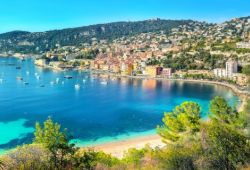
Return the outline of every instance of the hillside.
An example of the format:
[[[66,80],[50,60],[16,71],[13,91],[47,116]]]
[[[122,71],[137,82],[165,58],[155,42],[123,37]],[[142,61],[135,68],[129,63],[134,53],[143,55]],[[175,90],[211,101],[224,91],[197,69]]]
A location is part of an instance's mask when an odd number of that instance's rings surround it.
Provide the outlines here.
[[[166,20],[157,19],[153,20],[150,20],[134,22],[118,22],[106,24],[101,24],[60,30],[56,30],[44,32],[34,32],[34,33],[22,31],[16,31],[0,34],[0,53],[7,52],[11,51],[11,52],[34,53],[41,53],[57,46],[67,46],[71,45],[78,46],[84,43],[89,43],[93,41],[104,40],[110,40],[124,36],[133,35],[146,32],[152,32],[163,31],[167,33],[173,28],[176,28],[181,25],[187,25],[194,21],[188,20]]]

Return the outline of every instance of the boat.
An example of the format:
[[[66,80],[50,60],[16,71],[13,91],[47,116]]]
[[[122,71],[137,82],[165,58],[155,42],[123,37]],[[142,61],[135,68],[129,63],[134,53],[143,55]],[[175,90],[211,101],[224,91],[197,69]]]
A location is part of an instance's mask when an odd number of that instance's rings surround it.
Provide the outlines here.
[[[40,85],[40,87],[45,87],[45,85]]]
[[[3,83],[3,79],[0,79],[0,83],[2,84]]]
[[[69,75],[65,75],[67,76],[64,76],[64,78],[68,79],[72,79],[73,77]]]
[[[51,80],[50,84],[53,85],[56,83],[52,81]]]
[[[40,80],[40,76],[37,75],[36,78],[38,80]]]
[[[76,90],[79,90],[80,88],[80,84],[76,84],[75,87]]]
[[[103,85],[107,85],[109,83],[106,81],[102,81],[101,84]]]
[[[22,81],[23,79],[23,78],[19,76],[17,77],[16,78],[16,79]]]
[[[16,69],[21,69],[21,67],[19,66],[17,66]]]
[[[83,83],[87,82],[85,81],[87,80],[83,79]]]
[[[28,82],[24,82],[24,85],[29,85],[29,83]]]
[[[56,83],[58,84],[60,80],[59,78],[56,78]]]

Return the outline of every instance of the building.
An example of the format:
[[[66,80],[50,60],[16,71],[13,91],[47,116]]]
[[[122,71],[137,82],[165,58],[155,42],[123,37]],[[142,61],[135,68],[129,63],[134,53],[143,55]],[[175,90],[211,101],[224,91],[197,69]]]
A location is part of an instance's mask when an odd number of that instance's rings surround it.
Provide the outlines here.
[[[156,67],[156,75],[158,76],[162,74],[163,68],[164,67]]]
[[[168,78],[172,77],[172,69],[170,68],[163,68],[163,69],[161,73],[162,78],[163,77],[167,77]]]
[[[227,62],[226,63],[226,77],[230,78],[234,75],[233,74],[238,72],[238,63],[235,61],[229,61]]]
[[[237,84],[241,86],[247,86],[248,78],[248,76],[244,74],[236,73],[232,75],[234,76],[232,77],[233,79],[236,83]]]
[[[227,76],[226,73],[226,69],[221,68],[218,68],[213,70],[214,71],[214,75],[215,77],[219,77],[222,78]]]
[[[43,67],[49,64],[49,61],[46,59],[42,58],[40,59],[36,59],[35,61],[35,65]]]
[[[243,48],[250,49],[250,42],[238,42],[237,44],[236,42],[236,47],[239,48]]]
[[[151,77],[156,77],[157,75],[157,68],[154,66],[146,66],[145,69],[144,74],[145,74]]]

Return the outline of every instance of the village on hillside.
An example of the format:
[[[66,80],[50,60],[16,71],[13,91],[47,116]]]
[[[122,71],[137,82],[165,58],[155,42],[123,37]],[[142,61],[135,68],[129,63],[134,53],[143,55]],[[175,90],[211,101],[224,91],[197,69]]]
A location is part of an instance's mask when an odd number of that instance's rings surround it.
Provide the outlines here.
[[[163,31],[151,33],[144,33],[133,36],[126,36],[116,39],[111,42],[103,40],[92,39],[92,43],[84,43],[81,47],[71,46],[61,46],[58,43],[57,48],[51,50],[35,60],[35,64],[39,66],[60,70],[69,69],[86,70],[123,76],[155,77],[164,78],[178,78],[204,79],[225,81],[239,85],[241,87],[246,87],[249,80],[249,76],[241,70],[249,69],[250,61],[250,19],[245,20],[235,19],[219,25],[206,26],[202,23],[194,23],[190,25],[180,26],[171,30],[171,34],[165,34]]]

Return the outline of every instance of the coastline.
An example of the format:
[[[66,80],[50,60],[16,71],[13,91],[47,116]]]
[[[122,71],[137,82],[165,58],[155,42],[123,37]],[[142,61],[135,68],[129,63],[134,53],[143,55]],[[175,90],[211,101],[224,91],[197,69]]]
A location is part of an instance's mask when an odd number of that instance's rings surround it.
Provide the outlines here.
[[[102,144],[92,147],[86,147],[97,151],[102,151],[104,152],[120,159],[123,158],[124,154],[125,153],[131,148],[141,149],[145,147],[147,145],[151,147],[152,148],[160,147],[161,148],[165,146],[166,146],[166,144],[162,142],[161,138],[159,135],[155,134],[156,135],[149,135],[140,137],[136,137],[131,139],[127,139],[120,141],[106,143]],[[85,146],[83,149],[86,148]]]
[[[153,148],[158,147],[156,146],[162,147],[166,145],[162,142],[162,141],[160,136],[156,134],[148,134],[142,136],[125,139],[118,141],[113,141],[101,143],[97,145],[91,145],[86,147],[82,146],[81,148],[84,149],[88,148],[92,148],[97,151],[102,151],[110,154],[116,157],[121,158],[123,157],[124,152],[128,151],[129,148],[135,148],[140,149],[144,147],[147,144]],[[240,99],[240,107],[239,105],[238,109],[240,112],[244,107],[246,103],[247,97],[248,99],[250,95],[250,91],[243,91],[237,88],[237,86],[230,84],[226,82],[222,82],[207,80],[184,79],[171,79],[158,77],[140,76],[126,76],[105,72],[100,72],[90,71],[91,74],[100,74],[107,75],[120,78],[143,79],[150,79],[162,81],[181,81],[198,83],[211,84],[217,85],[224,86],[232,90]],[[51,68],[46,68],[49,69],[53,69],[53,67],[49,67]],[[59,71],[64,71],[62,70],[56,70]]]
[[[141,149],[147,145],[151,147],[152,148],[160,147],[165,147],[166,145],[167,144],[163,143],[161,137],[157,134],[153,135],[147,135],[140,137],[135,137],[131,139],[126,139],[121,141],[117,141],[100,144],[92,147],[82,147],[82,149],[90,148],[95,150],[96,151],[102,151],[113,156],[119,158],[117,159],[122,159],[127,151],[132,148]],[[242,111],[247,103],[247,101],[250,97],[250,92],[248,91],[242,91],[238,89],[235,85],[229,84],[225,82],[221,82],[206,80],[181,79],[174,79],[158,78],[148,77],[128,76],[112,75],[110,76],[121,77],[139,79],[149,79],[162,80],[177,81],[181,81],[197,83],[204,83],[209,84],[218,85],[226,87],[230,89],[239,97],[240,101],[239,105],[237,109],[239,112]]]

